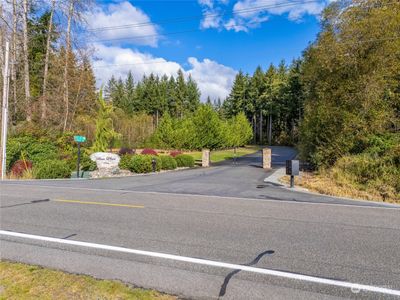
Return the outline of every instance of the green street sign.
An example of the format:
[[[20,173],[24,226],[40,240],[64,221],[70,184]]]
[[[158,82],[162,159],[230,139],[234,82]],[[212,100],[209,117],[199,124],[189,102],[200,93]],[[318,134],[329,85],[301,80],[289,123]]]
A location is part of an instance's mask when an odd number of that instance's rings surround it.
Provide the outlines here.
[[[86,137],[85,136],[81,136],[77,135],[79,136],[74,136],[74,141],[78,143],[82,143],[86,141]]]

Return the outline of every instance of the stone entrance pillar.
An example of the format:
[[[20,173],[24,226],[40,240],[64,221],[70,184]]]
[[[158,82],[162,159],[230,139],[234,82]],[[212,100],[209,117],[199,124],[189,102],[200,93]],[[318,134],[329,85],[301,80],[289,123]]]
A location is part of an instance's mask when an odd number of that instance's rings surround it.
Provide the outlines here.
[[[263,168],[266,169],[271,169],[271,160],[272,150],[269,148],[263,148],[262,151],[262,156]]]
[[[209,167],[210,165],[210,150],[206,149],[203,149],[202,154],[202,167]]]

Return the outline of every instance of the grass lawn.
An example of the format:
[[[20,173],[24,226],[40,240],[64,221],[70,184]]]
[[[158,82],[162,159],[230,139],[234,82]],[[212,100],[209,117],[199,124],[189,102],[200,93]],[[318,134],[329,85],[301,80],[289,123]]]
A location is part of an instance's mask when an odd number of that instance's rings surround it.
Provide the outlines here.
[[[132,288],[118,281],[100,280],[95,279],[89,276],[81,275],[75,275],[30,265],[0,261],[0,299],[16,299],[20,300],[25,299],[69,299],[120,299],[167,300],[178,299],[175,297],[166,295],[150,290],[145,290],[137,288]]]
[[[221,150],[211,151],[211,162],[218,162],[229,159],[232,159],[234,154],[234,150],[232,149],[228,149],[224,150]],[[237,148],[236,153],[237,157],[239,157],[245,155],[254,153],[261,149],[261,147],[259,146],[245,146],[247,147],[243,147]],[[188,152],[187,154],[191,155],[195,159],[202,159],[202,153],[201,151],[198,151],[194,152]]]

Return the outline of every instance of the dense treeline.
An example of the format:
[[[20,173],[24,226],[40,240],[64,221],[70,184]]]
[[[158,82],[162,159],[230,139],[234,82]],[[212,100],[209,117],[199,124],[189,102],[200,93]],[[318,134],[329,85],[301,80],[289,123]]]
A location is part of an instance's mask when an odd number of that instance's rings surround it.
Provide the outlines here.
[[[288,68],[283,61],[276,67],[272,65],[264,72],[261,67],[257,67],[252,76],[245,74],[241,71],[237,74],[230,94],[224,102],[222,106],[216,105],[217,109],[225,116],[229,118],[236,115],[240,112],[244,112],[252,125],[254,133],[254,141],[262,144],[267,142],[270,144],[274,143],[292,145],[297,141],[299,124],[302,114],[303,92],[300,80],[300,70],[301,62],[296,60]]]
[[[174,117],[178,117],[182,118],[186,114],[194,112],[198,107],[200,103],[200,94],[196,82],[192,79],[190,75],[185,79],[183,71],[179,70],[176,77],[165,75],[161,77],[151,74],[148,76],[143,76],[142,80],[135,84],[132,73],[129,72],[125,81],[120,78],[117,81],[113,76],[109,81],[106,88],[108,99],[112,102],[114,106],[121,109],[126,113],[131,114],[139,112],[143,112],[155,116],[157,124],[159,117],[167,113]]]
[[[368,1],[338,2],[332,3],[324,12],[322,20],[322,29],[316,41],[305,50],[302,66],[302,80],[305,97],[304,114],[301,127],[300,148],[304,157],[318,165],[331,165],[339,158],[348,154],[357,154],[363,152],[379,140],[384,144],[399,134],[400,120],[400,3],[388,0]]]
[[[322,19],[322,28],[317,40],[306,49],[303,56],[301,81],[303,85],[304,101],[304,116],[301,121],[300,130],[299,147],[302,157],[321,169],[333,166],[325,171],[331,179],[347,189],[355,188],[370,193],[375,198],[400,200],[400,34],[400,3],[387,0],[358,0],[350,2],[334,2],[324,12]]]

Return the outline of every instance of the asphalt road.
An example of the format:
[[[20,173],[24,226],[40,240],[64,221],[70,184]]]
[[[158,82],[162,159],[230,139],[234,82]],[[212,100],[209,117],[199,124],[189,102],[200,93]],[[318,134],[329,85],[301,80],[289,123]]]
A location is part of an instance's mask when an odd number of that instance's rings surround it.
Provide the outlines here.
[[[71,272],[88,274],[99,278],[118,279],[141,287],[152,288],[186,298],[203,299],[325,299],[349,298],[390,299],[400,296],[400,208],[393,206],[366,205],[362,202],[298,193],[271,186],[258,188],[266,174],[260,167],[259,154],[241,159],[238,165],[222,164],[206,170],[199,169],[119,179],[22,182],[1,182],[0,244],[1,258],[41,265]],[[276,149],[276,166],[294,154],[289,148]]]

